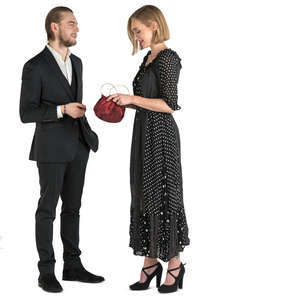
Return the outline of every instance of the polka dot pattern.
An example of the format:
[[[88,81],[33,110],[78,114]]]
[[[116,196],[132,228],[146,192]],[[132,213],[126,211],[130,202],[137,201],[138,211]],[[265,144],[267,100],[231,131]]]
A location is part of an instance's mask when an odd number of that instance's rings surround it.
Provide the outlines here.
[[[157,112],[140,108],[137,108],[133,134],[131,162],[131,169],[136,168],[136,161],[142,162],[140,166],[140,186],[132,185],[132,202],[130,218],[130,242],[129,246],[133,248],[134,254],[151,257],[157,257],[164,261],[168,261],[175,256],[189,244],[188,230],[183,201],[182,176],[180,146],[180,138],[178,128],[172,114]],[[146,97],[143,92],[143,84],[150,84],[143,82],[143,75],[151,68],[155,68],[156,79],[159,84],[159,98],[163,99],[173,111],[181,108],[177,103],[177,85],[181,66],[180,59],[176,52],[169,48],[160,51],[155,59],[149,64],[145,66],[150,50],[146,55],[133,82],[134,95]],[[142,151],[134,151],[137,143],[141,144]],[[142,112],[143,118],[138,118]],[[131,183],[135,181],[131,177]],[[137,201],[139,205],[134,205]]]

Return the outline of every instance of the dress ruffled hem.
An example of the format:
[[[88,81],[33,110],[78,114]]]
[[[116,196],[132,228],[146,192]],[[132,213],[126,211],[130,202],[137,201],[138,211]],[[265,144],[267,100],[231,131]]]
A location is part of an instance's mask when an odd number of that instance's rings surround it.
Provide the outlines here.
[[[172,257],[176,256],[183,251],[185,247],[189,245],[190,241],[188,237],[188,228],[186,224],[184,209],[182,209],[176,214],[163,213],[159,215],[148,215],[144,214],[135,219],[132,215],[131,217],[130,232],[130,240],[129,247],[132,247],[134,255],[144,256],[152,258],[158,258],[165,262],[169,261]]]

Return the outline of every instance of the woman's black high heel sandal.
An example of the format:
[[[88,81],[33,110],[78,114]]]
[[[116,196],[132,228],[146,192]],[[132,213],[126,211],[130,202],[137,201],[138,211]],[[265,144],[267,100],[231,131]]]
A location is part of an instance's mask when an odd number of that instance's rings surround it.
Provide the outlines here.
[[[176,292],[179,286],[179,289],[182,289],[183,285],[183,279],[185,271],[185,269],[184,264],[181,263],[179,267],[171,269],[168,269],[167,271],[175,280],[175,282],[171,285],[161,285],[158,289],[159,292],[162,293],[167,293]],[[177,277],[170,272],[174,271],[178,269],[180,269],[179,273]]]
[[[163,269],[161,264],[159,263],[161,262],[157,262],[156,264],[146,267],[142,268],[142,270],[147,277],[147,280],[144,282],[143,283],[139,282],[139,281],[129,286],[131,290],[144,290],[148,289],[149,286],[152,279],[156,276],[156,287],[159,287],[161,282],[161,278]],[[150,274],[149,274],[144,270],[152,268],[157,265],[157,268]]]

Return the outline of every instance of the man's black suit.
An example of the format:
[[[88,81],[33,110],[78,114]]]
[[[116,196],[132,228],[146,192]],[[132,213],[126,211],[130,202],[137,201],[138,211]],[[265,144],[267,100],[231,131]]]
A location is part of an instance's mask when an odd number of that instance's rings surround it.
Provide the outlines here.
[[[70,57],[72,64],[72,84],[70,85],[58,65],[54,57],[46,46],[43,51],[28,61],[23,68],[20,104],[20,117],[23,123],[35,122],[36,126],[29,157],[30,160],[37,161],[40,181],[40,197],[36,214],[36,241],[40,259],[38,266],[41,274],[54,272],[55,257],[52,245],[53,233],[53,224],[57,203],[60,195],[62,200],[61,223],[61,236],[63,243],[65,268],[81,267],[79,243],[79,214],[86,167],[90,149],[96,152],[98,148],[98,138],[96,133],[92,131],[85,116],[75,119],[65,114],[62,119],[57,117],[57,106],[74,102],[82,103],[82,64],[80,59],[71,53]]]

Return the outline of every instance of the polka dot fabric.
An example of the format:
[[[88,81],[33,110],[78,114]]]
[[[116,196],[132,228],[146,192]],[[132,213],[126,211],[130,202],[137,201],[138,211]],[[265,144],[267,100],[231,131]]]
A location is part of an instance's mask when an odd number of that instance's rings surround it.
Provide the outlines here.
[[[132,247],[135,255],[139,255],[159,258],[164,261],[168,261],[189,245],[188,229],[183,202],[181,158],[180,149],[180,138],[178,128],[172,114],[152,111],[137,107],[133,132],[130,167],[131,171],[131,183],[132,201],[130,215],[130,247]],[[159,89],[158,98],[162,98],[173,111],[181,109],[177,102],[178,98],[177,85],[181,67],[180,58],[174,50],[168,48],[160,51],[154,60],[149,64],[145,66],[150,50],[146,55],[133,82],[134,94],[143,97],[150,97],[144,94],[144,84],[150,83],[143,80],[145,73],[153,69]]]
[[[160,88],[160,96],[168,105],[172,110],[178,110],[182,108],[177,104],[178,96],[177,89],[177,85],[179,77],[179,69],[177,69],[178,66],[181,67],[180,63],[180,59],[176,53],[172,51],[168,51],[164,50],[162,53],[158,53],[160,54],[158,62],[159,66],[159,73],[161,85]]]

